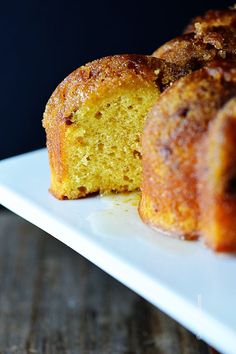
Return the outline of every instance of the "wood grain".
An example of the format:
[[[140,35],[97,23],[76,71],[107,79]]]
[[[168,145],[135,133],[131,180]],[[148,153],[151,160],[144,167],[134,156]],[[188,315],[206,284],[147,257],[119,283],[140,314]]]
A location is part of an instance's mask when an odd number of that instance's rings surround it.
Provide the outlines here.
[[[42,231],[10,212],[0,211],[0,354],[24,353],[29,354],[124,354],[189,354],[210,353],[208,346],[163,313],[67,247]]]

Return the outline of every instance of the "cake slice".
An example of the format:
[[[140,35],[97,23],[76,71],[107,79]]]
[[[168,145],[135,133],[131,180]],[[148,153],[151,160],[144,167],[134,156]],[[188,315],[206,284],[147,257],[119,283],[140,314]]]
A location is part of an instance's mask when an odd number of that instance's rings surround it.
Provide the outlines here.
[[[151,106],[156,102],[161,92],[174,81],[185,73],[174,64],[168,64],[161,60],[150,56],[138,55],[117,55],[96,60],[79,68],[69,75],[56,89],[49,100],[44,113],[43,124],[46,130],[49,157],[51,173],[51,183],[50,190],[58,199],[76,199],[95,192],[103,193],[133,191],[140,187],[141,177],[141,155],[140,140],[146,115]]]

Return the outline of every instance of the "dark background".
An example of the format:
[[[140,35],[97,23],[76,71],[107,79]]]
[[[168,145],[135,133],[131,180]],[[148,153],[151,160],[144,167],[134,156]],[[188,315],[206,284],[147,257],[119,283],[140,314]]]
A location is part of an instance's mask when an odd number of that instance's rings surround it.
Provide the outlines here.
[[[180,33],[190,18],[210,8],[221,8],[232,5],[235,1],[172,1],[122,1],[106,1],[102,0],[94,1],[69,0],[65,1],[55,0],[20,0],[2,2],[0,12],[1,60],[1,83],[0,87],[1,107],[0,148],[0,159],[45,146],[45,140],[44,129],[40,126],[45,105],[50,95],[60,81],[77,67],[91,60],[107,55],[122,53],[139,53],[148,54],[153,52],[159,45]]]

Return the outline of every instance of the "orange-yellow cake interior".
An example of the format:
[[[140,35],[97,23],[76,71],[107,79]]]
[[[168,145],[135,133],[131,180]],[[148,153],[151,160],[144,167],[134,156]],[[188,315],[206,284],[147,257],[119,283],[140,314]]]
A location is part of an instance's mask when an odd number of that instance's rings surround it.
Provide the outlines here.
[[[78,197],[78,193],[83,194],[99,191],[102,193],[113,191],[132,191],[140,187],[141,170],[140,157],[141,159],[140,142],[140,135],[143,129],[144,119],[149,108],[155,101],[159,93],[157,87],[143,87],[138,89],[134,88],[122,88],[93,104],[90,102],[75,112],[72,119],[73,123],[67,127],[65,134],[65,143],[64,150],[67,157],[68,170],[68,174],[61,187],[61,193],[70,199]]]

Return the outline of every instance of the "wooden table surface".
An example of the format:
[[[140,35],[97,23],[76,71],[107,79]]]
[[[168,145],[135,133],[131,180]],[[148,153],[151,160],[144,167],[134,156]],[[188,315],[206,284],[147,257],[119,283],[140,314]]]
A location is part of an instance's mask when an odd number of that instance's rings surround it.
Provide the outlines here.
[[[158,353],[171,354],[186,354],[213,353],[209,347],[181,326],[139,296],[122,285],[88,261],[49,235],[12,213],[2,209],[0,213],[0,354],[25,353],[30,354],[120,354],[154,354]]]

